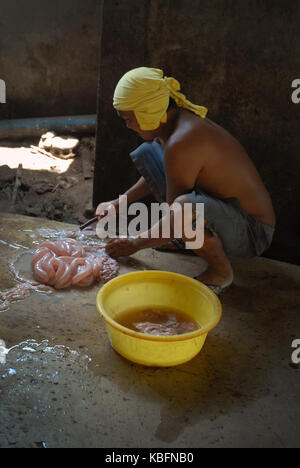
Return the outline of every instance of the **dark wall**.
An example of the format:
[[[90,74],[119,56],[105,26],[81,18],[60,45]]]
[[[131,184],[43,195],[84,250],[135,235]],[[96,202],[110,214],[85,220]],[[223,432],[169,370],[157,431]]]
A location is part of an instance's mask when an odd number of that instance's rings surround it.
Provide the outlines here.
[[[99,83],[98,108],[97,151],[95,169],[94,192],[94,207],[101,201],[114,199],[123,193],[137,180],[137,174],[127,154],[136,147],[140,141],[134,132],[130,132],[120,121],[115,112],[112,105],[114,90],[117,83],[121,76],[129,70],[147,62],[148,9],[151,2],[147,0],[113,1],[105,0],[103,11],[103,22],[101,60]]]
[[[5,80],[7,89],[7,104],[0,104],[0,119],[64,115],[91,114],[96,113],[97,87],[99,64],[102,0],[53,0],[49,1],[31,0],[11,0],[1,2],[0,19],[0,79]]]
[[[300,105],[294,105],[291,99],[293,79],[300,78],[300,2],[287,2],[283,0],[246,0],[240,1],[204,0],[198,1],[190,0],[153,1],[149,21],[149,33],[148,40],[149,62],[165,69],[180,80],[186,93],[192,100],[209,108],[209,117],[233,133],[246,148],[257,167],[272,197],[278,218],[278,228],[270,255],[282,259],[300,261],[300,212],[299,208],[300,194]]]
[[[101,186],[96,182],[94,203],[115,196],[126,188],[135,176],[135,170],[129,161],[125,164],[123,160],[136,141],[129,131],[127,138],[120,122],[116,119],[112,106],[112,97],[114,88],[123,73],[136,66],[144,65],[163,68],[167,75],[174,75],[182,84],[184,93],[192,100],[209,108],[209,117],[234,134],[245,147],[259,170],[272,197],[278,219],[278,227],[272,248],[266,255],[283,260],[300,262],[300,218],[299,205],[300,189],[299,128],[300,106],[292,103],[292,81],[300,77],[300,2],[287,2],[283,0],[161,0],[105,2],[102,50],[102,64],[100,77],[99,118],[96,172],[96,181],[100,181],[108,167],[113,167],[108,181]]]

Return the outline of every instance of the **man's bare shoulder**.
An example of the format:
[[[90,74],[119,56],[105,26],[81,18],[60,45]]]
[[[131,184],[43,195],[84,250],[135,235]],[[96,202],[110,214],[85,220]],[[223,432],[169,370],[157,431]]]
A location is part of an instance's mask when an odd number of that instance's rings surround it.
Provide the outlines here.
[[[198,175],[203,168],[205,163],[205,152],[203,149],[204,141],[203,143],[204,135],[201,128],[197,128],[186,119],[183,119],[178,122],[172,134],[169,138],[165,145],[165,156],[164,161],[167,178],[173,178],[177,183],[179,185],[188,189],[192,189],[196,182],[196,179]]]
[[[202,119],[193,115],[191,117],[189,112],[182,112],[179,117],[176,127],[166,143],[165,148],[166,155],[172,155],[173,159],[177,155],[182,155],[183,150],[187,158],[189,154],[191,157],[196,151],[199,156],[199,151],[208,141],[208,137],[206,127],[203,123]]]

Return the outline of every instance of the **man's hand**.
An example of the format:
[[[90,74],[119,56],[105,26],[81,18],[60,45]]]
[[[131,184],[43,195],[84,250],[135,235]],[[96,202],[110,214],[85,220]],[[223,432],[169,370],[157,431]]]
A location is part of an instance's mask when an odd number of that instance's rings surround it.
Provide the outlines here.
[[[107,254],[111,256],[112,258],[116,259],[119,257],[126,257],[131,255],[135,253],[139,250],[138,243],[136,238],[129,237],[127,238],[116,238],[112,239],[108,242],[106,246],[106,250]]]

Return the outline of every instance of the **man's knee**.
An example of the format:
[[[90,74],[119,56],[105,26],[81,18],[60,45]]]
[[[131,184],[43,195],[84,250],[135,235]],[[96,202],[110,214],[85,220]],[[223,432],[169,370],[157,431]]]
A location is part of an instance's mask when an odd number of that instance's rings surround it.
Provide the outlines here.
[[[174,202],[175,203],[177,203],[183,206],[184,204],[189,203],[190,203],[190,199],[189,199],[188,195],[182,195],[178,197],[177,197]]]
[[[189,213],[189,214],[188,218],[189,222],[194,222],[195,220],[199,215],[199,213],[193,209],[192,204],[192,202],[191,202],[188,194],[183,194],[175,199],[174,204],[175,205],[176,204],[182,211],[182,215],[183,217],[185,213]],[[191,205],[191,210],[184,211],[184,207],[188,204]],[[208,222],[203,215],[203,222],[205,228]]]
[[[204,217],[204,211],[202,212],[202,216],[199,216],[199,212],[193,211],[193,205],[188,194],[183,194],[175,199],[173,204],[174,222],[174,231],[176,231],[178,235],[174,237],[181,238],[184,242],[195,245],[195,249],[200,249],[203,245],[206,236],[205,235],[207,221]],[[180,228],[180,235],[178,229]]]

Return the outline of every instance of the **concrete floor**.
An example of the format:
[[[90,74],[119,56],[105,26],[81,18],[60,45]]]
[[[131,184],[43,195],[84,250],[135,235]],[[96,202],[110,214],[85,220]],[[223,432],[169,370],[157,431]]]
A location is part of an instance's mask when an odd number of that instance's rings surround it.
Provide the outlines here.
[[[95,298],[99,285],[85,291],[57,292],[53,294],[33,293],[23,301],[16,303],[7,312],[0,312],[0,338],[5,340],[8,348],[14,347],[7,356],[7,364],[0,364],[0,447],[76,447],[137,448],[254,447],[300,447],[299,368],[291,363],[292,341],[300,336],[300,267],[262,258],[247,260],[233,260],[235,275],[234,286],[223,296],[223,318],[217,328],[211,332],[201,353],[190,362],[174,368],[160,369],[142,367],[129,362],[117,355],[109,344],[103,321],[98,316],[95,305]],[[71,226],[45,220],[0,214],[0,291],[16,284],[7,264],[21,256],[17,263],[21,270],[28,261],[28,249],[42,240],[37,230],[47,228],[60,230]],[[135,255],[133,259],[122,261],[121,273],[138,269],[164,269],[193,276],[205,268],[205,264],[199,258],[147,250]]]

